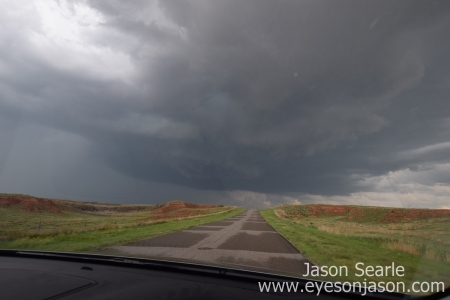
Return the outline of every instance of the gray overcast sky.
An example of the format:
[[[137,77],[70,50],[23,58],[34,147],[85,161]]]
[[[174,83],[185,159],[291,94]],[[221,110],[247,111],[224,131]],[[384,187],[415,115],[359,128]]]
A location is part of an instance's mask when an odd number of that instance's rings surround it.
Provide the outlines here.
[[[177,199],[205,203],[237,204],[250,207],[261,207],[283,203],[335,203],[411,207],[450,208],[450,1],[279,1],[271,0],[221,1],[62,1],[4,0],[0,11],[0,192],[28,193],[39,196],[128,203],[154,203]]]

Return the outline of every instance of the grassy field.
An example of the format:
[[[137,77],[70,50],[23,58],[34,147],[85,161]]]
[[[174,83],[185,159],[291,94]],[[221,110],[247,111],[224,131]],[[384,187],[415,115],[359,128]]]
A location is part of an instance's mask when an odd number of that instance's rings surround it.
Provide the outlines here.
[[[314,227],[332,234],[365,238],[372,241],[379,243],[384,247],[392,250],[399,251],[426,258],[432,260],[450,263],[450,210],[405,209],[378,207],[348,206],[308,205],[292,205],[279,208],[276,211],[280,216],[306,226]]]
[[[156,215],[153,209],[149,208],[138,211],[114,213],[96,212],[98,213],[88,212],[72,211],[68,210],[57,214],[44,211],[38,212],[25,212],[15,207],[9,208],[0,208],[0,237],[9,237],[14,238],[40,236],[46,236],[64,233],[89,232],[98,230],[141,226],[171,220],[178,220],[205,215],[219,214],[231,209],[231,207],[218,207],[202,211],[198,209],[181,209],[173,212]],[[186,212],[181,216],[180,212]]]
[[[177,201],[159,205],[113,205],[98,203],[42,199],[26,196],[15,197],[7,195],[0,199],[0,223],[0,249],[25,249],[63,251],[94,251],[104,247],[119,245],[189,228],[190,227],[227,218],[241,213],[245,210],[241,208],[222,206],[205,206]],[[19,199],[11,205],[11,199]]]
[[[414,281],[442,281],[450,287],[450,262],[448,258],[449,248],[450,218],[445,216],[412,220],[402,220],[396,223],[385,221],[387,216],[392,213],[392,209],[358,207],[357,215],[351,215],[355,210],[325,212],[304,206],[285,206],[272,209],[261,210],[261,216],[287,239],[310,261],[320,266],[347,266],[349,272],[348,276],[324,277],[314,277],[320,279],[360,282],[365,279],[378,282],[383,281],[404,282],[407,286]],[[405,276],[359,277],[354,275],[360,272],[354,268],[358,262],[374,266],[387,266],[393,263],[405,267]],[[360,208],[366,210],[362,214]]]

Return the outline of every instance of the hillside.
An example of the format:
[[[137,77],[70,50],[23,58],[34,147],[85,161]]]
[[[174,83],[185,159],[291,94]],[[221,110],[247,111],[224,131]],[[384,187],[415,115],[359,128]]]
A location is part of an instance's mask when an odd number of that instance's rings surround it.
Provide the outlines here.
[[[156,205],[142,204],[115,204],[95,202],[88,202],[67,200],[40,198],[27,195],[13,194],[0,194],[0,208],[14,208],[24,212],[37,212],[54,213],[59,214],[65,212],[80,212],[96,214],[103,214],[135,212],[145,211],[157,214],[158,216],[170,214],[180,210],[184,211],[193,210],[197,211],[210,209],[219,207],[216,205],[207,205],[191,203],[180,201],[173,201]]]
[[[0,195],[0,208],[16,208],[22,211],[27,212],[41,212],[58,213],[62,213],[62,207],[56,204],[53,200],[37,198],[25,195]]]
[[[286,205],[277,208],[285,217],[294,219],[307,218],[313,218],[336,217],[337,220],[359,222],[363,223],[368,222],[393,223],[400,223],[418,220],[437,218],[450,218],[450,209],[427,209],[405,208],[376,207],[366,206],[351,206],[329,205]]]
[[[450,209],[425,209],[358,206],[322,205],[282,205],[272,210],[279,220],[300,225],[316,231],[325,232],[335,236],[358,237],[381,245],[385,248],[406,253],[436,261],[450,262]]]
[[[0,194],[0,238],[25,236],[46,235],[84,231],[92,231],[113,228],[121,228],[146,225],[158,222],[173,220],[178,220],[215,214],[230,210],[232,208],[216,205],[207,205],[176,201],[154,205],[136,204],[111,204],[105,203],[41,198],[26,195],[10,194]]]

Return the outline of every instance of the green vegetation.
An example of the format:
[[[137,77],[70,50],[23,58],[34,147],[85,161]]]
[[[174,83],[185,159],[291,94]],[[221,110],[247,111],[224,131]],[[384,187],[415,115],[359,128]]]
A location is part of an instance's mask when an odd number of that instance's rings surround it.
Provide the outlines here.
[[[432,260],[450,263],[450,210],[408,209],[377,207],[349,206],[311,205],[291,205],[277,208],[276,213],[285,218],[294,220],[298,223],[307,226],[313,226],[323,231],[333,234],[365,238],[378,243],[386,248],[407,253]]]
[[[90,232],[100,230],[142,226],[157,223],[162,221],[177,220],[198,216],[218,214],[229,211],[232,207],[219,207],[207,209],[181,209],[158,216],[153,210],[150,205],[149,208],[139,211],[121,213],[101,212],[85,212],[65,210],[60,213],[53,213],[44,211],[36,212],[25,212],[16,207],[0,208],[0,238],[12,238],[31,237],[55,235],[63,233],[66,234],[84,232]]]
[[[127,213],[112,215],[93,214],[80,212],[68,211],[58,214],[47,212],[25,212],[15,207],[0,209],[0,236],[13,238],[54,235],[62,233],[69,233],[91,231],[116,227],[128,227],[137,226],[148,213],[142,212]]]
[[[68,226],[72,224],[74,228],[83,229],[86,224],[90,226],[88,231],[75,231],[71,233],[66,232],[47,235],[39,235],[14,238],[3,236],[0,240],[0,248],[7,249],[52,250],[73,252],[80,251],[86,252],[97,250],[101,248],[129,243],[189,228],[195,226],[228,218],[242,213],[245,209],[225,207],[227,209],[222,208],[222,212],[200,217],[189,218],[177,220],[162,220],[147,224],[134,224],[133,219],[137,216],[104,216],[77,214],[67,214],[68,220],[55,214],[35,213],[13,212],[7,211],[6,214],[14,214],[18,218],[29,218],[35,219],[34,225],[38,219],[46,220],[50,223],[60,222]],[[115,219],[122,224],[132,224],[128,227],[121,225],[117,225],[117,227],[103,228],[101,224],[97,225],[96,221],[101,220],[110,224]],[[0,214],[4,214],[6,209],[0,209]],[[74,222],[78,217],[86,222],[80,221]],[[0,215],[1,220],[5,219]],[[141,215],[140,211],[137,215]]]
[[[242,213],[244,209],[233,207],[205,205],[175,201],[157,205],[125,205],[36,198],[28,195],[12,195],[2,194],[0,198],[0,248],[9,249],[22,249],[64,251],[94,251],[104,247],[123,244],[180,230],[206,223],[221,220]]]
[[[389,247],[388,243],[402,238],[406,239],[415,235],[417,241],[426,236],[428,241],[435,241],[445,246],[450,239],[443,240],[450,232],[448,228],[449,224],[448,219],[418,220],[411,223],[393,224],[380,224],[380,218],[379,211],[375,211],[374,215],[369,214],[355,221],[343,220],[348,214],[339,217],[326,214],[319,216],[308,214],[311,207],[297,206],[297,211],[307,211],[301,217],[292,219],[283,208],[260,210],[262,217],[296,247],[310,261],[320,266],[347,266],[349,271],[348,276],[325,277],[314,278],[338,281],[345,281],[362,282],[365,278],[369,281],[391,281],[396,282],[403,281],[407,285],[414,281],[443,281],[446,285],[450,285],[450,263],[441,257],[438,261]],[[393,263],[405,267],[405,276],[361,277],[355,276],[355,265],[359,262],[374,266],[387,266]],[[419,229],[418,233],[410,230],[408,226]]]

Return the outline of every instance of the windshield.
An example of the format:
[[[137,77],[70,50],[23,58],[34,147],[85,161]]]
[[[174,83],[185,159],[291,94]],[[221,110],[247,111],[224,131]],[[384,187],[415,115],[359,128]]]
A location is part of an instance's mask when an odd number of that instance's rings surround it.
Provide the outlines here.
[[[432,294],[450,286],[450,23],[450,1],[245,0],[247,1],[74,1],[6,0],[0,8],[0,209],[0,249],[45,250],[173,260],[238,268],[328,281],[375,284],[376,288],[411,294]]]

